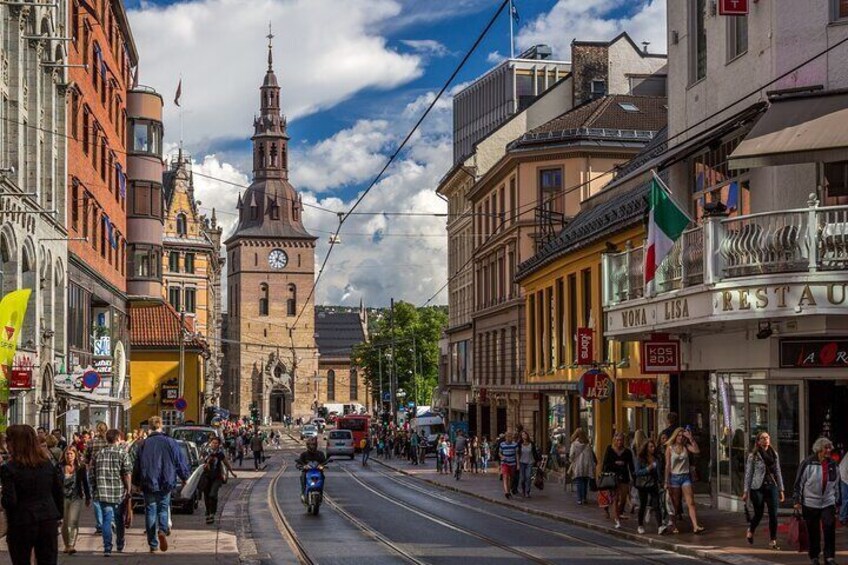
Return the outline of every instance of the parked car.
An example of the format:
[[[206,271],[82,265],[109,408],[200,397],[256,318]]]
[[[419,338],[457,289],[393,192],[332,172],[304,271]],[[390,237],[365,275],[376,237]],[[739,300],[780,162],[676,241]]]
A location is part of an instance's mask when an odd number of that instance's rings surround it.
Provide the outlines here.
[[[181,493],[183,486],[183,482],[177,477],[177,484],[172,491],[171,496],[171,508],[175,510],[180,510],[188,514],[192,514],[198,508],[202,493],[197,490],[188,498],[183,498]],[[201,465],[201,458],[198,447],[194,442],[183,440],[176,440],[184,456],[188,462],[191,474]],[[142,493],[137,489],[133,488],[132,503],[134,511],[144,510],[144,501]]]
[[[313,437],[317,438],[319,434],[317,427],[311,424],[307,424],[302,427],[300,433],[300,439],[304,440],[308,438]]]
[[[314,418],[311,422],[312,425],[316,426],[319,432],[322,434],[326,427],[326,420],[323,418]]]
[[[326,442],[326,453],[328,457],[335,455],[349,456],[351,460],[354,458],[355,448],[353,435],[350,430],[331,430],[328,435]]]
[[[224,441],[222,432],[219,427],[200,425],[184,425],[171,428],[169,435],[177,440],[192,441],[200,451],[201,455],[205,454],[207,444],[212,438],[216,437],[220,439],[223,445]]]

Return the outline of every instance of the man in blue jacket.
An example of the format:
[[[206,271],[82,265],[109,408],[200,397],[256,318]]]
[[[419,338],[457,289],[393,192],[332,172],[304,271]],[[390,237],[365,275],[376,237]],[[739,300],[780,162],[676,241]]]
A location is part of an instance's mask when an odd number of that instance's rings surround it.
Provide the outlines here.
[[[145,525],[151,553],[159,550],[168,551],[168,542],[167,537],[170,533],[169,517],[171,492],[176,485],[177,475],[184,482],[188,480],[190,473],[188,464],[177,442],[162,432],[162,418],[154,416],[149,419],[150,433],[138,450],[135,477],[143,492],[145,505]]]

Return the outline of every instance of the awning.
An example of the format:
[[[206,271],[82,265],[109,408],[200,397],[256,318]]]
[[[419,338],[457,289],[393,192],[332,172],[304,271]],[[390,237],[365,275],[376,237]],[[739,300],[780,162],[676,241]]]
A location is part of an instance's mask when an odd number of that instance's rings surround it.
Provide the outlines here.
[[[824,93],[774,100],[764,115],[742,142],[729,157],[729,169],[736,169],[848,160],[848,91],[841,90]]]
[[[119,398],[87,392],[56,387],[55,392],[60,396],[64,396],[74,400],[80,401],[90,405],[97,405],[102,406],[106,405],[113,406],[119,406],[127,410],[131,405],[131,400]]]

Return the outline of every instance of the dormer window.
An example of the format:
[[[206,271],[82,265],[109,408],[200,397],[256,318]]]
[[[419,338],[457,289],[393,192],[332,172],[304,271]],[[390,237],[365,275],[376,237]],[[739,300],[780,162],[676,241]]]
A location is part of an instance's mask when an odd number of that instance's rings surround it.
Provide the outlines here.
[[[179,237],[185,237],[187,234],[187,219],[185,213],[181,213],[176,216],[176,231]]]

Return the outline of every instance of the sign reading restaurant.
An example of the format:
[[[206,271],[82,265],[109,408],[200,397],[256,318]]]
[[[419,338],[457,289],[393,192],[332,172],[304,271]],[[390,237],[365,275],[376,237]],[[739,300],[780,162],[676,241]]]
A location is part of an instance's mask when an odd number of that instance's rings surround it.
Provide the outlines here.
[[[759,318],[762,314],[785,317],[800,314],[848,313],[848,283],[784,283],[784,284],[718,288],[713,290],[697,292],[698,288],[686,289],[690,292],[680,292],[660,295],[652,299],[641,299],[614,305],[607,308],[607,334],[612,335],[648,332],[705,322],[707,317],[712,321],[726,321],[751,318],[755,313]]]

